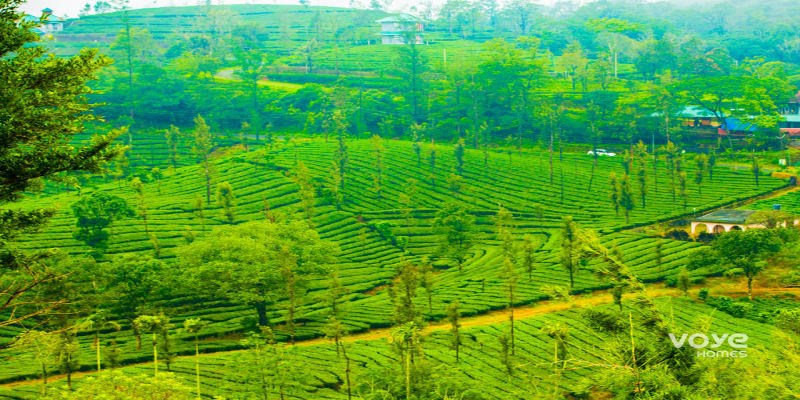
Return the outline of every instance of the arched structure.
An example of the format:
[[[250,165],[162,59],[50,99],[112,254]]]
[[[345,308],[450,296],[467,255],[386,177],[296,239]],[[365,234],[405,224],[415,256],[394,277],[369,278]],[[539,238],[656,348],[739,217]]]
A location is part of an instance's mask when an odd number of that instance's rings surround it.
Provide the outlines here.
[[[718,234],[735,230],[744,230],[752,228],[765,228],[765,226],[758,224],[748,223],[748,218],[757,211],[749,210],[722,209],[704,215],[696,219],[691,222],[691,234],[696,235],[704,231],[711,233]],[[794,225],[800,224],[800,220],[795,220]],[[778,225],[786,226],[786,221]]]
[[[748,228],[759,227],[755,225],[747,223],[748,218],[756,211],[748,210],[723,209],[711,212],[700,217],[691,222],[691,234],[696,235],[702,231],[698,228],[702,226],[706,228],[709,233],[719,234],[733,230],[744,230]]]

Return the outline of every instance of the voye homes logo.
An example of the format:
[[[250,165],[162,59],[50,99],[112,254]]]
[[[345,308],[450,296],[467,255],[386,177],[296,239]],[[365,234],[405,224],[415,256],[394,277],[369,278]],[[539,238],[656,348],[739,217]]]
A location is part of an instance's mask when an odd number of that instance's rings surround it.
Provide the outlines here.
[[[747,349],[747,345],[748,335],[743,333],[725,334],[719,335],[712,333],[710,339],[708,335],[701,333],[688,334],[684,333],[678,338],[672,333],[667,334],[676,348],[680,348],[687,344],[697,350],[697,357],[721,357],[747,357],[747,351],[742,349]]]

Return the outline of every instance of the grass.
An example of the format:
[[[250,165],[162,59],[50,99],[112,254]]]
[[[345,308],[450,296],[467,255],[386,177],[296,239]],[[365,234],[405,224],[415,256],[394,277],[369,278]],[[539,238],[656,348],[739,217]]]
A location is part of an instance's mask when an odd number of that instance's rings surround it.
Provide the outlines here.
[[[286,92],[295,92],[303,87],[305,85],[292,83],[267,80],[261,79],[258,83],[259,86]],[[215,77],[216,80],[221,82],[232,81],[240,81],[240,79],[234,75],[236,68],[225,68],[227,69],[220,70]]]

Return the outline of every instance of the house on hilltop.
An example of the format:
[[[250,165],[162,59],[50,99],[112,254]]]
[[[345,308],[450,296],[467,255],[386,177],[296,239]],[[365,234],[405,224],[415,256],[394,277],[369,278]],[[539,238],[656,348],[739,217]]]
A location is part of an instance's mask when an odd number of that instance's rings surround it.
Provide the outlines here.
[[[41,25],[33,29],[36,32],[43,36],[56,34],[62,32],[64,28],[65,19],[57,16],[53,14],[53,10],[49,8],[42,9],[42,15],[41,20],[43,20]],[[41,18],[29,15],[25,15],[24,20],[31,22],[39,22]]]
[[[760,129],[750,121],[751,117],[747,116],[732,117],[729,112],[724,112],[720,119],[711,111],[699,106],[686,106],[672,114],[672,119],[679,122],[681,130],[695,136],[717,137],[721,136],[748,137]],[[779,131],[790,136],[800,136],[800,114],[796,103],[789,103],[779,108],[782,119],[778,124]],[[651,115],[655,117],[663,117],[662,113],[657,112]],[[800,99],[800,92],[797,97]]]
[[[43,16],[46,22],[39,28],[46,34],[54,34],[63,31],[65,19],[57,16],[53,14],[53,10],[46,8],[42,10]]]
[[[379,35],[381,38],[381,44],[407,44],[407,39],[412,39],[414,44],[423,44],[422,32],[424,31],[424,24],[420,19],[408,14],[400,14],[384,18],[377,21],[381,26],[381,31]]]

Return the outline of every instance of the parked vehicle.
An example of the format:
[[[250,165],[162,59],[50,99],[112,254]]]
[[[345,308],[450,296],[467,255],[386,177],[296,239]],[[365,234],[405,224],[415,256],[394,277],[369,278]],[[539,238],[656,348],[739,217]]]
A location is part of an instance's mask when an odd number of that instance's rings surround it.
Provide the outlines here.
[[[590,155],[595,155],[595,150],[598,156],[616,156],[616,153],[614,153],[604,149],[596,149],[594,150],[589,150],[587,154]]]

